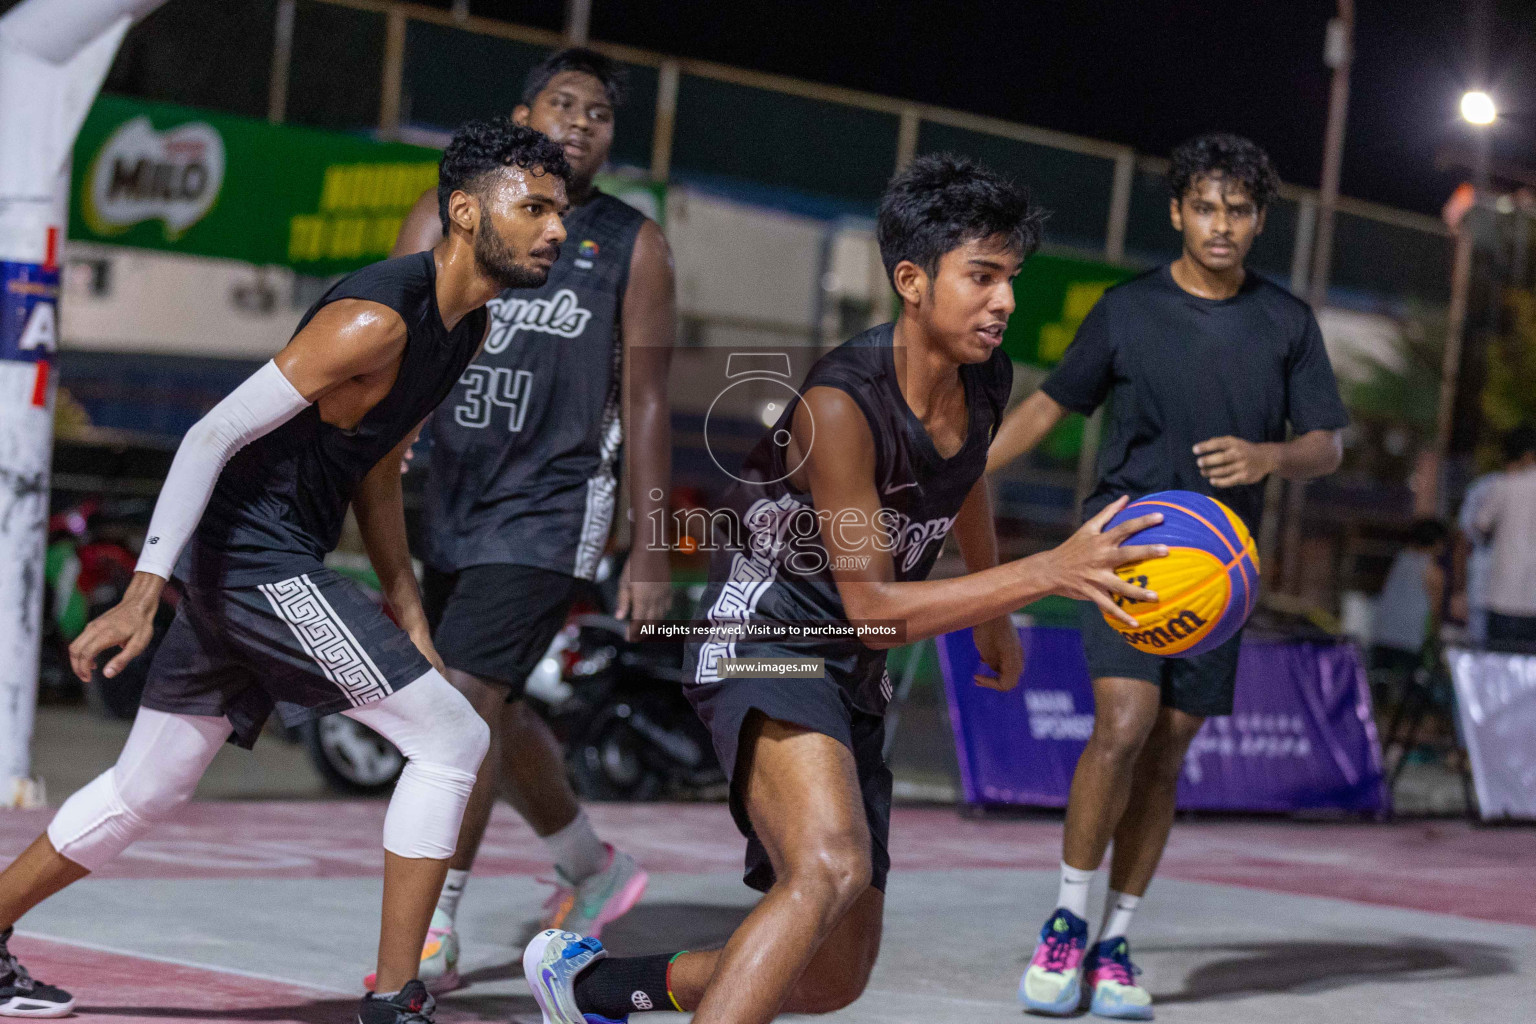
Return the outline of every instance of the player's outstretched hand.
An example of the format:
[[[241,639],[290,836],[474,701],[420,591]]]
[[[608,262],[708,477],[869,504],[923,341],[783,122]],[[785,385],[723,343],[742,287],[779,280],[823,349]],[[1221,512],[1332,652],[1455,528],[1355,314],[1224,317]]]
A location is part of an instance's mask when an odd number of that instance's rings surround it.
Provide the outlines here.
[[[1112,599],[1117,595],[1136,602],[1157,601],[1157,593],[1131,583],[1116,575],[1114,570],[1124,564],[1168,555],[1167,546],[1158,544],[1121,546],[1124,541],[1138,532],[1163,522],[1162,513],[1153,513],[1135,518],[1106,531],[1105,526],[1130,500],[1123,495],[1089,520],[1061,546],[1033,557],[1042,560],[1051,593],[1076,599],[1093,601],[1103,610],[1132,627],[1139,623]]]
[[[91,622],[69,646],[71,667],[81,682],[90,682],[98,655],[108,649],[121,646],[121,651],[110,660],[102,671],[105,677],[112,678],[145,650],[153,637],[154,621],[164,580],[150,573],[136,572],[122,600],[115,606]]]
[[[1009,692],[1018,685],[1022,670],[1022,649],[1018,634],[1009,616],[1005,615],[979,624],[973,628],[973,640],[981,657],[982,664],[992,670],[994,676],[978,671],[973,678],[976,685],[1002,692]]]

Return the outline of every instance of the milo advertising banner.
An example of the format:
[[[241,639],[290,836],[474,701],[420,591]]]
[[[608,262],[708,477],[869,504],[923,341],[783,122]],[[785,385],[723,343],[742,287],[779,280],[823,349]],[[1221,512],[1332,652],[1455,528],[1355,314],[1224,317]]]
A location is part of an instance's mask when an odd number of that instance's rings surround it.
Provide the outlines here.
[[[285,264],[304,274],[326,275],[348,271],[386,257],[405,214],[423,190],[436,186],[438,150],[376,141],[360,136],[282,125],[177,106],[104,95],[96,101],[79,134],[74,153],[69,234],[73,239],[236,259],[258,264]]]

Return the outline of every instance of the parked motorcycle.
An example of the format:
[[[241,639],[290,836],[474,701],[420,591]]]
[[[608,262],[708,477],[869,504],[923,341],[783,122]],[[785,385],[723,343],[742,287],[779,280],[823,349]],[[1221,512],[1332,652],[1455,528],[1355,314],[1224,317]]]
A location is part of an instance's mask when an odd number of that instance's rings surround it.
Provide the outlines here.
[[[40,694],[64,701],[79,697],[79,685],[69,665],[68,647],[91,620],[117,604],[127,590],[137,559],[132,551],[103,526],[114,521],[132,520],[143,511],[135,501],[125,508],[106,508],[101,500],[90,498],[50,516],[44,571],[44,614],[39,675]],[[147,650],[110,680],[98,670],[83,692],[90,707],[105,716],[129,721],[135,716],[153,656],[170,625],[180,594],[174,587],[166,587],[156,613],[154,635]]]
[[[567,767],[577,793],[585,799],[639,801],[701,797],[723,789],[725,781],[708,733],[683,695],[682,643],[628,641],[625,623],[604,614],[580,615],[572,624],[576,634],[564,680],[572,691],[566,699],[547,707],[547,715],[567,746]]]

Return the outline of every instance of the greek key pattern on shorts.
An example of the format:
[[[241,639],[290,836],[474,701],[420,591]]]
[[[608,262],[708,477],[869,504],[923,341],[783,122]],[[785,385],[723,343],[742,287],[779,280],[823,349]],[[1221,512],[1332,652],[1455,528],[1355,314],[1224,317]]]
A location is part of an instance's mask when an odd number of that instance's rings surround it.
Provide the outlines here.
[[[353,706],[364,706],[387,696],[393,691],[383,674],[307,574],[275,583],[258,585],[279,618],[287,623],[303,649],[318,665],[326,677],[344,693]]]

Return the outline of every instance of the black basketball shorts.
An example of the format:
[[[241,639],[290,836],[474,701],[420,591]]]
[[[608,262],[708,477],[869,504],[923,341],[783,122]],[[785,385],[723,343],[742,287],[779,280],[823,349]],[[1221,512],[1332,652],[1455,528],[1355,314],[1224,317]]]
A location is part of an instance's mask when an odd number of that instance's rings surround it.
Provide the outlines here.
[[[747,885],[766,893],[775,882],[775,873],[768,854],[755,832],[745,806],[743,789],[746,779],[737,777],[741,733],[753,711],[833,738],[852,751],[871,841],[872,885],[884,893],[890,868],[889,839],[893,779],[884,759],[885,719],[855,706],[835,680],[825,677],[818,679],[744,678],[702,683],[685,683],[685,694],[711,734],[716,754],[730,782],[729,807],[737,826],[747,840],[744,880]],[[764,649],[755,645],[750,652],[738,644],[740,656],[762,655]],[[789,651],[771,651],[764,656],[795,656]]]
[[[447,573],[427,567],[423,584],[423,600],[435,645],[446,666],[507,689],[508,702],[521,698],[528,678],[563,625],[584,581],[555,570],[512,564],[486,564]]]
[[[1091,679],[1118,677],[1143,680],[1160,688],[1162,705],[1202,717],[1224,716],[1232,714],[1242,630],[1213,650],[1191,657],[1162,657],[1138,650],[1125,641],[1104,619],[1102,613],[1093,602],[1080,602],[1080,628]]]
[[[188,586],[175,618],[153,660],[141,702],[145,707],[170,713],[228,717],[234,727],[234,741],[247,748],[253,746],[266,719],[275,708],[288,725],[379,701],[433,669],[405,632],[386,616],[381,606],[354,583],[330,569],[317,569],[285,580],[245,587]]]

